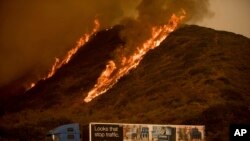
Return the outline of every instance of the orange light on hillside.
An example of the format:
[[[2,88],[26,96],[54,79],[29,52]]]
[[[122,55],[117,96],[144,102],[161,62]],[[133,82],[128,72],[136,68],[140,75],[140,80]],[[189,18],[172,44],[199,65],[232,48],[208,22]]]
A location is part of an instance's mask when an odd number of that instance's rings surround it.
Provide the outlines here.
[[[53,76],[57,70],[63,66],[63,65],[68,63],[71,59],[74,54],[87,42],[89,41],[90,36],[91,36],[97,32],[99,30],[100,26],[99,21],[97,19],[93,21],[95,25],[91,33],[85,34],[77,41],[77,45],[72,49],[68,51],[66,55],[61,59],[63,60],[59,60],[57,57],[56,60],[50,71],[47,76],[43,78],[44,80],[49,78]]]
[[[96,18],[94,21],[94,27],[91,32],[83,35],[77,42],[76,46],[67,52],[67,53],[62,59],[56,58],[55,57],[55,62],[52,66],[48,74],[43,78],[41,79],[45,80],[53,76],[57,70],[70,61],[72,57],[85,43],[89,41],[90,37],[93,35],[99,30],[100,26],[99,22]],[[25,88],[28,90],[35,86],[36,85],[33,81],[33,83],[29,85],[29,87]]]
[[[144,42],[141,46],[138,46],[136,52],[132,55],[128,57],[123,57],[121,61],[121,64],[117,65],[113,60],[109,61],[106,67],[106,68],[99,77],[96,84],[95,85],[88,93],[88,95],[84,98],[84,102],[89,102],[96,97],[104,93],[108,90],[114,86],[121,77],[127,74],[132,69],[137,67],[140,62],[143,58],[144,55],[150,50],[155,48],[160,45],[160,44],[169,34],[170,33],[174,31],[185,16],[185,11],[183,10],[181,16],[176,16],[174,13],[171,17],[168,23],[164,25],[152,27],[151,32],[152,33],[151,38],[150,38]],[[118,66],[120,67],[115,67]]]

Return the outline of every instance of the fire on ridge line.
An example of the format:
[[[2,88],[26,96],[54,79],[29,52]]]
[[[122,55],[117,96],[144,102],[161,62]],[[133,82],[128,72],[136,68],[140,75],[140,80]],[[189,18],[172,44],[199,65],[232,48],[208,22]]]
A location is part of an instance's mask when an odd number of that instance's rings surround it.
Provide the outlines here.
[[[167,24],[160,26],[158,26],[152,27],[151,32],[151,38],[150,38],[144,42],[141,46],[137,46],[137,51],[131,56],[127,57],[123,56],[123,58],[121,62],[121,64],[117,65],[114,60],[111,60],[107,62],[106,68],[101,74],[97,80],[97,81],[93,88],[89,91],[87,96],[84,98],[83,102],[89,103],[87,102],[89,102],[93,99],[102,94],[103,94],[110,89],[116,84],[121,77],[129,73],[130,70],[136,68],[146,53],[150,50],[155,48],[160,45],[160,44],[169,34],[169,33],[173,32],[185,17],[186,13],[183,9],[182,11],[182,15],[181,16],[177,16],[173,14]]]
[[[96,97],[104,93],[112,87],[121,77],[127,74],[132,69],[137,67],[140,62],[143,58],[144,55],[150,50],[155,48],[160,45],[161,42],[172,32],[176,29],[179,24],[184,18],[186,14],[186,13],[183,9],[182,11],[182,15],[181,16],[177,16],[173,14],[167,24],[160,26],[158,26],[152,27],[151,32],[151,38],[145,41],[142,45],[137,47],[137,51],[131,56],[127,57],[123,56],[122,63],[118,65],[120,66],[119,69],[113,60],[109,61],[106,66],[106,69],[102,72],[93,88],[89,91],[87,96],[84,98],[84,102],[89,102]],[[45,80],[53,76],[57,70],[70,61],[72,57],[83,45],[89,41],[90,36],[94,35],[99,29],[100,27],[99,21],[97,19],[94,21],[94,25],[95,24],[93,29],[90,33],[86,34],[77,41],[77,45],[72,49],[68,51],[66,55],[62,59],[56,58],[56,60],[49,72],[46,76],[41,79]],[[30,85],[27,89],[28,90],[35,86],[37,84],[33,82]]]
[[[90,37],[96,33],[100,28],[100,24],[97,18],[96,20],[95,18],[94,23],[94,27],[90,33],[87,33],[82,36],[77,42],[76,46],[67,52],[67,54],[60,60],[59,58],[55,58],[55,62],[46,76],[41,79],[44,80],[45,80],[53,76],[60,67],[61,69],[61,67],[69,62],[74,54],[85,44],[89,41]],[[28,90],[34,87],[37,84],[34,82],[30,84],[27,89]]]

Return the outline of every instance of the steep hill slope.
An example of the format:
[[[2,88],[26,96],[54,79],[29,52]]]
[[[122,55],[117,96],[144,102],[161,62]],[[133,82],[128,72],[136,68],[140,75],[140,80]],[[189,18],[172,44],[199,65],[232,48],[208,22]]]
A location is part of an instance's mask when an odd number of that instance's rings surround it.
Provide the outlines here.
[[[121,80],[114,88],[104,95],[99,97],[91,103],[90,109],[98,109],[106,121],[113,117],[119,121],[128,122],[188,124],[205,124],[207,128],[207,132],[208,139],[212,139],[227,140],[228,134],[228,128],[231,123],[250,123],[249,107],[250,105],[250,65],[250,44],[249,39],[236,34],[204,28],[196,26],[186,26],[176,31],[172,34],[156,49],[147,54],[139,66],[132,72]]]
[[[68,64],[65,65],[56,72],[54,76],[48,79],[39,81],[36,86],[31,89],[24,94],[20,93],[13,97],[10,97],[12,102],[7,101],[3,109],[8,112],[13,111],[19,111],[20,109],[32,107],[33,108],[49,108],[54,105],[67,102],[63,98],[64,96],[68,98],[72,96],[77,97],[82,96],[82,93],[89,90],[95,83],[96,80],[101,72],[105,67],[106,63],[111,57],[113,51],[120,45],[125,43],[119,38],[119,32],[122,27],[120,26],[116,26],[109,30],[104,30],[99,32],[91,38],[89,42],[82,47],[73,57]],[[18,94],[18,92],[12,87],[4,89],[6,94],[4,95],[9,95],[8,91],[11,92],[11,90]],[[17,104],[20,106],[15,105]]]
[[[97,35],[77,54],[69,64],[60,69],[56,75],[50,79],[39,83],[35,88],[27,92],[25,97],[21,97],[19,107],[15,110],[20,112],[7,113],[0,118],[2,122],[0,125],[0,137],[7,138],[12,138],[40,140],[44,140],[44,134],[50,129],[61,124],[73,122],[78,122],[84,125],[92,121],[103,122],[153,123],[162,124],[205,124],[207,132],[207,140],[228,140],[228,128],[231,123],[250,123],[250,86],[250,47],[250,39],[237,34],[191,25],[193,26],[185,26],[175,31],[157,48],[149,52],[138,67],[130,72],[127,76],[123,77],[112,89],[88,103],[81,104],[82,99],[86,96],[87,92],[94,84],[114,48],[124,43],[118,37],[119,28],[107,31],[103,31]],[[106,37],[110,34],[110,38]]]

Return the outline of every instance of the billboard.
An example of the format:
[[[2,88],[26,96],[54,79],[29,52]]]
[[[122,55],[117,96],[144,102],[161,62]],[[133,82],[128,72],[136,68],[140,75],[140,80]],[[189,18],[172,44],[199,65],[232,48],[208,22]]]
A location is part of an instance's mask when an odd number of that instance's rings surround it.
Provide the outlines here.
[[[116,123],[90,123],[90,127],[89,125],[90,131],[90,141],[205,141],[205,126],[201,125],[169,125],[147,124],[138,124]]]

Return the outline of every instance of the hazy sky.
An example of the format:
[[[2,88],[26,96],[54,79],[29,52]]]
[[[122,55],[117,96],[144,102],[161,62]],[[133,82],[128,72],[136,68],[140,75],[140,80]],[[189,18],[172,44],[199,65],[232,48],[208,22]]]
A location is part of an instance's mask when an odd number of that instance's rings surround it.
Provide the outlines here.
[[[213,17],[204,19],[203,21],[196,23],[199,25],[213,28],[215,29],[228,31],[233,32],[239,34],[241,34],[250,38],[250,0],[210,0],[210,8],[213,13],[214,11],[214,13]]]
[[[127,16],[134,16],[136,12],[136,7],[142,0],[59,0],[61,1],[53,0],[0,0],[0,86],[26,74],[41,75],[41,72],[47,72],[55,60],[55,57],[61,57],[70,49],[75,46],[76,41],[87,31],[91,29],[93,19],[97,17],[99,18],[102,26],[110,26]],[[250,0],[210,0],[210,8],[213,15],[209,19],[205,13],[207,13],[207,0],[154,0],[155,7],[150,6],[151,0],[144,0],[144,4],[148,4],[145,8],[143,4],[140,8],[142,14],[149,14],[149,16],[142,16],[157,21],[159,16],[164,18],[164,13],[158,12],[159,8],[168,8],[174,10],[176,6],[186,8],[192,18],[197,20],[200,19],[206,15],[204,20],[194,24],[196,24],[222,30],[230,31],[250,37],[250,19],[248,14],[250,13]],[[168,6],[162,7],[156,5],[160,3],[169,4]]]

